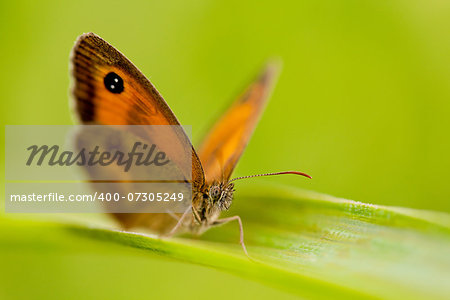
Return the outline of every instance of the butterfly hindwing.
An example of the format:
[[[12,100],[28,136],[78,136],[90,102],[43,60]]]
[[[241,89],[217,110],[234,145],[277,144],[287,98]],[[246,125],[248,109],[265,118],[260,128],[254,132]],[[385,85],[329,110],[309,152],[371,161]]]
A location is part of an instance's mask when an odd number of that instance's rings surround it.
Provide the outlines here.
[[[206,182],[211,183],[215,181],[225,182],[229,179],[251,136],[258,122],[270,95],[279,70],[279,63],[269,63],[260,75],[232,105],[220,119],[214,125],[207,135],[198,151],[206,177]]]

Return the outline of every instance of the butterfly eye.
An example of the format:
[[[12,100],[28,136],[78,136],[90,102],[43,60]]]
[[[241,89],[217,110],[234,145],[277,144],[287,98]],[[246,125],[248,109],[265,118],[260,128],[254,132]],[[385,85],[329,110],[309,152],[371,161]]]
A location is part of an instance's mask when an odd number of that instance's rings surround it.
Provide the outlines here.
[[[107,74],[104,79],[104,84],[107,89],[111,92],[116,94],[120,94],[124,89],[123,80],[120,76],[113,72],[111,72]]]
[[[212,198],[212,199],[217,200],[220,196],[221,192],[220,194],[220,188],[217,186],[212,186],[210,190],[210,194]]]

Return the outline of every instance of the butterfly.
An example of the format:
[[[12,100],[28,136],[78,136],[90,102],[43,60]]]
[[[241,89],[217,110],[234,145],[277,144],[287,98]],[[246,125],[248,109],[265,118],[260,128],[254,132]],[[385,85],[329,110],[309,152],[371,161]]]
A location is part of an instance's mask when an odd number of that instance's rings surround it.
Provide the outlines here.
[[[172,141],[174,144],[187,141],[192,149],[192,204],[183,214],[155,213],[143,213],[113,214],[125,229],[136,227],[144,227],[163,235],[170,235],[186,230],[199,234],[211,227],[233,221],[238,221],[240,229],[240,243],[244,251],[248,255],[244,242],[242,221],[239,216],[220,218],[220,213],[230,208],[235,190],[234,181],[245,178],[271,175],[294,174],[312,178],[303,172],[290,171],[247,176],[231,179],[232,174],[261,116],[271,92],[278,73],[277,64],[269,64],[256,79],[232,105],[215,124],[206,136],[197,153],[185,133],[175,136]],[[73,49],[71,60],[74,85],[72,90],[75,113],[82,124],[117,125],[181,125],[163,98],[153,85],[133,63],[111,45],[94,33],[80,35]]]

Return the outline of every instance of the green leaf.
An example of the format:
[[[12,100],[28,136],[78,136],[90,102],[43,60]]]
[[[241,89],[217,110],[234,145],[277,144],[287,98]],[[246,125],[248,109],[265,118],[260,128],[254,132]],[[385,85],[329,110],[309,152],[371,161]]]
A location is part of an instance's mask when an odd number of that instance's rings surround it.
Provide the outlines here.
[[[103,228],[95,228],[58,222],[50,223],[4,219],[0,222],[0,245],[2,249],[19,249],[33,247],[36,252],[49,247],[53,252],[66,251],[65,243],[74,239],[79,239],[97,244],[117,244],[145,250],[146,255],[154,255],[222,270],[292,294],[308,298],[358,299],[375,298],[402,299],[445,298],[450,294],[450,219],[448,214],[404,208],[373,205],[337,198],[326,195],[284,187],[250,185],[247,189],[243,187],[237,192],[231,213],[240,215],[244,223],[245,240],[251,259],[247,258],[240,247],[238,225],[231,223],[209,230],[199,239],[185,236],[169,239],[160,239],[152,235],[124,232]],[[27,237],[27,243],[19,237]]]

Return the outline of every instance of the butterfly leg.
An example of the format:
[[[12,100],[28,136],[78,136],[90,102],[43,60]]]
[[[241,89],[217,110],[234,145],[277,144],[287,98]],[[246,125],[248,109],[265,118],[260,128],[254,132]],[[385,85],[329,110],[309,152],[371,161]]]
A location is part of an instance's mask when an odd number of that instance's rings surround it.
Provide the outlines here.
[[[184,220],[190,211],[191,209],[191,205],[183,214],[178,220],[178,221],[171,231],[165,236],[167,237],[171,237],[176,233],[183,223]]]
[[[166,213],[170,215],[174,220],[179,221],[180,219],[181,218],[174,213],[170,211],[166,211]]]
[[[247,251],[244,241],[244,234],[242,222],[240,217],[236,215],[236,216],[220,219],[215,221],[212,225],[221,225],[227,223],[231,221],[237,220],[239,224],[240,234],[240,243],[247,257],[250,257]]]

